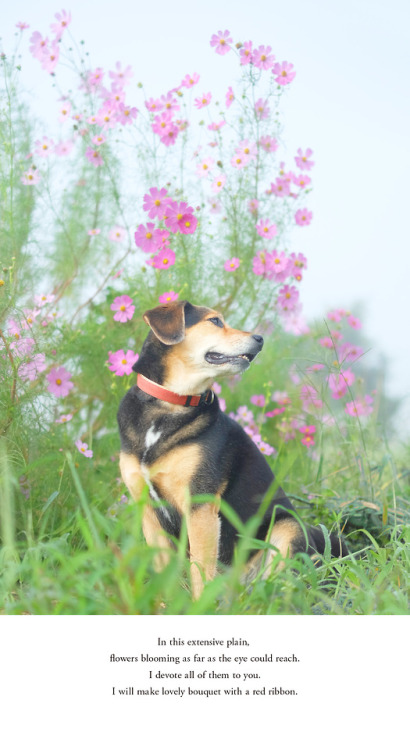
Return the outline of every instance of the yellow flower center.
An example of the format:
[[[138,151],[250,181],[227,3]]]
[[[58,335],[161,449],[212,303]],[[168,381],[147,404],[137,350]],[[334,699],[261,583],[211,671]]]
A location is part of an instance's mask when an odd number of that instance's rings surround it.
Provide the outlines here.
[[[154,205],[158,207],[159,206],[161,205],[161,201],[158,199],[156,199],[154,203]]]
[[[164,258],[163,260],[163,264],[166,265],[168,264],[169,260],[168,258]]]
[[[57,380],[56,378],[56,383],[57,385],[61,385],[62,383],[62,381],[59,377]]]
[[[185,224],[186,227],[190,227],[191,223],[190,221],[186,221]]]
[[[182,218],[183,214],[178,214],[177,217],[177,221],[180,221]]]
[[[147,232],[146,234],[146,238],[149,239],[153,238],[152,237],[152,233],[151,232]]]
[[[123,304],[120,308],[120,311],[124,311],[126,310],[126,306],[124,305]]]
[[[122,359],[121,362],[124,366],[125,365],[127,364],[127,360],[126,359]]]

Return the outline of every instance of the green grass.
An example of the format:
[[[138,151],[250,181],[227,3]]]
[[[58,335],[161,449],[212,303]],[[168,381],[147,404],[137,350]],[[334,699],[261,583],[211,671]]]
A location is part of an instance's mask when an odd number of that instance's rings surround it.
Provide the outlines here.
[[[114,519],[101,510],[101,500],[91,500],[84,489],[71,455],[66,456],[76,492],[71,498],[72,513],[65,517],[55,511],[59,492],[50,495],[37,519],[27,511],[25,528],[16,529],[18,491],[11,464],[2,451],[1,519],[4,543],[1,553],[1,614],[106,615],[160,614],[215,615],[331,614],[338,615],[405,614],[408,610],[410,539],[410,527],[402,523],[383,522],[383,503],[379,514],[364,505],[359,515],[359,503],[349,503],[349,514],[340,519],[345,526],[345,535],[351,551],[347,558],[336,560],[325,555],[315,564],[305,554],[284,562],[278,554],[267,581],[257,577],[252,583],[242,584],[243,563],[250,540],[244,527],[234,564],[206,585],[201,599],[192,602],[189,584],[189,565],[185,550],[185,538],[175,545],[168,567],[160,573],[153,572],[154,550],[145,545],[140,524],[146,496],[138,503],[122,507]],[[305,521],[316,521],[313,509],[295,501]],[[395,515],[408,505],[408,499],[395,496]],[[373,532],[358,527],[357,522],[367,514],[368,527],[373,526]],[[331,527],[330,510],[326,521]]]

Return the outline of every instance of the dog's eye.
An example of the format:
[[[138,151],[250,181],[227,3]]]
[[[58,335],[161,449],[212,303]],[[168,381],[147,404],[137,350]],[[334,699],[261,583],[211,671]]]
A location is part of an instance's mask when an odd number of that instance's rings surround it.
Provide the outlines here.
[[[221,328],[225,327],[224,326],[222,320],[216,317],[207,319],[208,321]]]

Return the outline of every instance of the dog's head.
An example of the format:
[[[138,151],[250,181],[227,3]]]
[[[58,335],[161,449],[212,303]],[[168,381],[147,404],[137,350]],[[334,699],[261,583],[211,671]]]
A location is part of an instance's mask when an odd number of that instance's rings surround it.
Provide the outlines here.
[[[193,305],[186,301],[177,301],[148,310],[143,316],[151,331],[142,349],[140,358],[135,366],[135,370],[158,381],[158,359],[161,359],[162,383],[177,393],[198,393],[204,391],[219,377],[244,372],[263,347],[263,339],[260,335],[233,329],[225,323],[222,315],[213,309]],[[151,375],[146,371],[151,358]],[[156,375],[153,370],[153,366],[157,368]]]

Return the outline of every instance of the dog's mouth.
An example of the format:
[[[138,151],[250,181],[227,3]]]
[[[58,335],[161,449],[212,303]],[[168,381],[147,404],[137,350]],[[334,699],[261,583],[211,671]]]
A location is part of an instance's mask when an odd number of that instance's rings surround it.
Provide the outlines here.
[[[249,365],[255,358],[256,354],[248,353],[244,353],[236,355],[231,356],[216,352],[210,351],[205,356],[205,360],[209,363],[215,365],[221,365],[230,364],[245,366]]]

